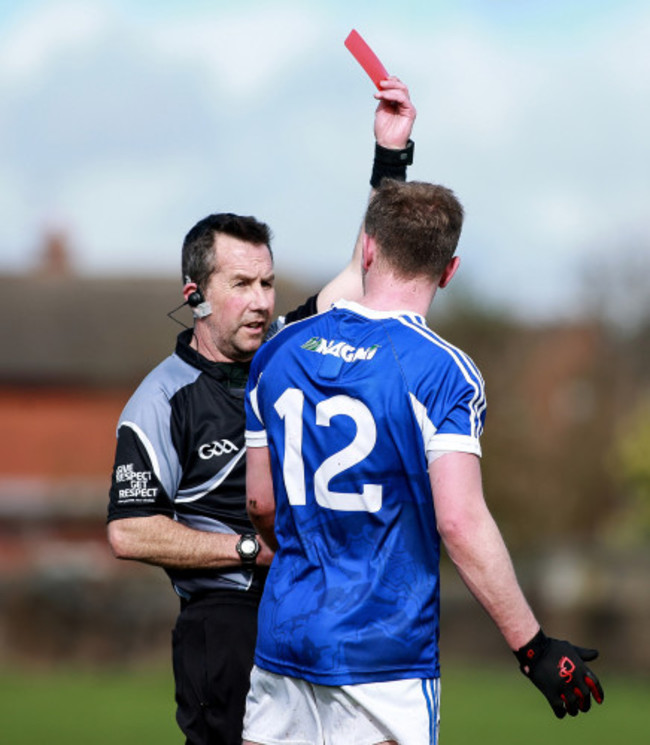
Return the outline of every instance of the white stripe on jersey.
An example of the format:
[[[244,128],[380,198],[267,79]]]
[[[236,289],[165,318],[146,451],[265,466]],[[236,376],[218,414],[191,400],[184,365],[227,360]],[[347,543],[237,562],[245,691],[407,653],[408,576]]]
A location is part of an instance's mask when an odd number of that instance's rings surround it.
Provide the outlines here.
[[[415,315],[401,315],[396,318],[401,324],[413,330],[450,355],[458,367],[466,381],[474,389],[475,393],[470,403],[472,435],[478,439],[482,430],[480,417],[486,406],[484,380],[473,362],[464,352],[443,339],[430,329],[422,317]]]
[[[162,484],[163,482],[158,459],[157,454],[151,442],[141,427],[134,422],[123,420],[118,424],[118,429],[123,426],[132,429],[140,440],[146,451],[152,466],[153,471],[158,481]]]
[[[259,406],[258,395],[259,385],[262,378],[263,373],[260,373],[259,377],[255,383],[255,386],[250,389],[249,396],[250,403],[254,413],[260,424],[264,425],[264,423],[260,413]]]
[[[196,501],[217,488],[227,477],[243,457],[246,451],[245,446],[209,481],[202,485],[205,488],[200,492],[196,492],[192,489],[178,490],[174,502],[177,503],[188,503]]]
[[[440,454],[447,452],[466,452],[481,456],[481,449],[479,439],[468,435],[450,434],[438,435],[436,427],[429,417],[426,407],[417,399],[413,393],[409,392],[411,405],[423,438],[423,445],[429,464]]]
[[[435,426],[428,415],[427,409],[416,397],[413,393],[409,391],[409,397],[417,422],[422,434],[425,451],[428,454],[430,450],[430,443],[437,430]]]

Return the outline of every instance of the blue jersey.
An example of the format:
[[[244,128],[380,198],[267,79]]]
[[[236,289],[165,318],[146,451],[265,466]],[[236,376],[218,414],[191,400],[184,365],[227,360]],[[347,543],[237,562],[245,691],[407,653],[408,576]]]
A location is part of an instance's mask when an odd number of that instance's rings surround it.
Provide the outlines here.
[[[485,413],[484,382],[470,358],[429,330],[423,317],[413,313],[380,313],[343,301],[327,312],[287,327],[257,353],[252,364],[246,396],[248,447],[269,445],[276,502],[275,530],[279,545],[260,606],[256,664],[269,671],[327,685],[438,677],[439,585],[439,542],[427,463],[439,452],[458,451],[480,454],[479,440]]]

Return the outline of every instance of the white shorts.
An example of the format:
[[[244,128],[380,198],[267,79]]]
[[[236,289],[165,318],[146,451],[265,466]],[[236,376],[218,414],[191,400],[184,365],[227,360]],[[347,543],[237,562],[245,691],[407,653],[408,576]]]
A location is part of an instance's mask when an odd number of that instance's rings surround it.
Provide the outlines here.
[[[251,684],[247,699],[243,733],[243,740],[261,745],[374,745],[392,740],[400,745],[436,745],[438,740],[440,684],[439,678],[431,680],[412,679],[334,687],[312,684],[303,680],[271,673],[254,666],[251,676]]]

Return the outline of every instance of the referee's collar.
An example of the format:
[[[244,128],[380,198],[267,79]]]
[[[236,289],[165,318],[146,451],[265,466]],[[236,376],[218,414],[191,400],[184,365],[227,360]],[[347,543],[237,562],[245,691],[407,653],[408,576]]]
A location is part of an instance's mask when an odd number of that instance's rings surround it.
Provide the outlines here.
[[[176,348],[176,354],[187,363],[216,379],[231,389],[245,389],[250,367],[250,362],[217,362],[209,360],[191,346],[191,342],[193,334],[193,329],[187,329],[178,334]]]

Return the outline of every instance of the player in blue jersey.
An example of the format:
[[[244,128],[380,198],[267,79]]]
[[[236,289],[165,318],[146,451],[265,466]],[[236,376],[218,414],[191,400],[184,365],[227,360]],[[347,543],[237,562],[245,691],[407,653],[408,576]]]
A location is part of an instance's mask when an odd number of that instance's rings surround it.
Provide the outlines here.
[[[290,325],[258,352],[252,364],[247,391],[247,499],[250,518],[276,552],[260,607],[258,639],[244,729],[244,742],[271,745],[278,743],[365,745],[384,742],[417,745],[437,742],[439,710],[439,555],[441,539],[466,584],[493,619],[529,677],[544,692],[558,717],[589,710],[591,698],[602,702],[602,687],[585,663],[598,654],[545,636],[519,587],[507,549],[484,501],[479,461],[485,409],[484,383],[472,359],[427,328],[425,316],[436,292],[452,279],[460,262],[455,253],[463,221],[463,208],[450,190],[427,183],[384,181],[368,207],[362,246],[363,304],[340,301],[330,311]]]

